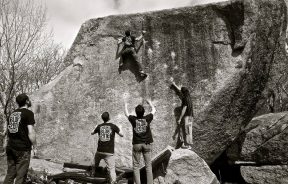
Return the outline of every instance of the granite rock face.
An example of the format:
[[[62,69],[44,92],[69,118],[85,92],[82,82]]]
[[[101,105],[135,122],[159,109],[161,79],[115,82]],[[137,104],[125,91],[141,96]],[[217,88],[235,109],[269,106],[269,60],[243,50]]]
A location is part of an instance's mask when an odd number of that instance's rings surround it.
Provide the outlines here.
[[[209,164],[215,160],[238,135],[241,127],[246,125],[254,116],[256,105],[267,82],[277,49],[282,46],[279,44],[286,29],[286,7],[283,0],[238,0],[228,2],[138,14],[110,16],[104,18],[92,19],[83,24],[66,58],[67,68],[53,81],[32,95],[33,107],[37,123],[36,128],[38,136],[39,154],[55,161],[81,162],[92,163],[97,146],[97,137],[90,135],[96,125],[102,122],[100,116],[105,110],[110,113],[112,122],[119,126],[124,134],[124,138],[116,137],[115,155],[117,164],[127,166],[131,165],[132,143],[131,145],[132,133],[131,127],[123,112],[123,102],[122,97],[124,93],[129,93],[129,109],[132,114],[134,107],[147,98],[151,98],[156,106],[157,111],[151,125],[155,144],[153,154],[157,153],[168,145],[175,145],[172,135],[176,128],[175,115],[176,110],[180,105],[179,97],[169,88],[169,78],[174,77],[176,82],[188,87],[190,91],[194,102],[195,120],[193,132],[194,136],[194,151]],[[148,32],[145,36],[146,44],[140,48],[138,53],[140,61],[149,75],[147,79],[140,82],[130,66],[119,74],[118,63],[115,59],[117,47],[117,39],[126,29],[130,29],[138,36],[143,28]]]
[[[175,151],[173,151],[168,164],[166,177],[165,175],[164,179],[165,183],[168,184],[172,184],[176,183],[181,184],[195,183],[200,184],[219,184],[219,182],[214,174],[204,160],[198,156],[195,152],[188,150],[183,149],[179,149]]]
[[[245,129],[245,133],[240,136],[239,140],[235,142],[227,152],[231,160],[237,160],[252,161],[258,164],[288,165],[288,112],[282,112],[280,113],[272,113],[260,116],[255,118],[249,123]]]
[[[247,166],[241,167],[241,173],[243,177],[248,184],[281,184],[288,183],[288,166],[286,165],[278,165],[272,166],[266,165],[268,166],[255,167],[251,166]]]

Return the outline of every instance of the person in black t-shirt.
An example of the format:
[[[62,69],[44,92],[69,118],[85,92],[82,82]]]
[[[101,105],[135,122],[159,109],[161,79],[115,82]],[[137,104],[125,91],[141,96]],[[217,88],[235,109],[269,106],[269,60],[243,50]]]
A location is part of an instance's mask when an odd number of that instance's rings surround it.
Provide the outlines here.
[[[111,184],[116,183],[115,161],[114,156],[114,149],[115,133],[122,137],[124,136],[120,133],[120,131],[119,127],[113,124],[108,122],[110,119],[109,114],[108,112],[104,112],[101,116],[104,122],[96,127],[94,131],[90,134],[93,135],[97,133],[99,135],[97,151],[95,155],[95,167],[98,167],[101,160],[104,159],[108,169],[110,182]]]
[[[183,144],[182,148],[186,148],[191,149],[191,145],[193,144],[193,140],[192,129],[194,117],[193,109],[193,105],[189,90],[185,87],[180,87],[176,85],[173,79],[174,78],[171,78],[172,86],[174,86],[176,88],[177,92],[181,98],[182,103],[181,106],[181,113],[177,121],[179,127],[180,126],[182,130],[182,137],[184,141],[184,146]]]
[[[34,113],[27,108],[31,107],[31,102],[26,94],[21,94],[16,97],[16,101],[19,107],[19,108],[14,111],[9,117],[7,126],[8,138],[8,143],[6,149],[8,167],[7,174],[4,181],[4,184],[13,184],[15,178],[15,184],[21,184],[25,182],[30,162],[31,153],[32,145],[34,149],[36,145],[36,136],[34,128],[35,121],[34,118]]]
[[[152,110],[148,115],[144,116],[145,110],[143,106],[139,105],[135,108],[136,116],[130,115],[129,116],[128,109],[126,99],[124,99],[125,105],[125,115],[128,119],[132,126],[133,130],[133,138],[132,142],[133,146],[133,164],[134,182],[137,184],[141,184],[140,177],[140,160],[142,153],[144,158],[146,168],[147,184],[153,184],[153,177],[152,168],[151,155],[153,139],[150,127],[150,123],[152,122],[154,114],[155,114],[156,110],[151,101],[147,99],[147,101],[150,106]]]
[[[141,77],[146,78],[147,76],[147,74],[145,74],[140,63],[139,62],[136,50],[135,43],[139,41],[143,40],[143,37],[146,32],[147,31],[142,31],[142,35],[136,38],[135,36],[131,35],[131,31],[130,30],[126,30],[125,32],[125,36],[121,39],[118,40],[118,45],[122,44],[123,42],[123,48],[121,52],[120,62],[120,66],[119,67],[121,68],[123,64],[123,57],[125,57],[129,55],[131,55],[133,58],[141,76]]]

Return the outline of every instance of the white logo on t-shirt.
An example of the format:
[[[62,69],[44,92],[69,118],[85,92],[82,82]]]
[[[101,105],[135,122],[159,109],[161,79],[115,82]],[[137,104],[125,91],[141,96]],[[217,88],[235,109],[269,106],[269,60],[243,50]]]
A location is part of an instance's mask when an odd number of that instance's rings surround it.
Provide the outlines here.
[[[136,119],[136,124],[135,131],[137,134],[141,133],[145,133],[147,128],[147,123],[145,119]]]
[[[21,112],[16,112],[12,113],[9,119],[8,129],[10,133],[17,133],[18,131],[19,126],[21,119]]]
[[[112,131],[110,126],[101,126],[100,129],[100,136],[99,136],[101,141],[103,142],[110,141],[110,139]]]

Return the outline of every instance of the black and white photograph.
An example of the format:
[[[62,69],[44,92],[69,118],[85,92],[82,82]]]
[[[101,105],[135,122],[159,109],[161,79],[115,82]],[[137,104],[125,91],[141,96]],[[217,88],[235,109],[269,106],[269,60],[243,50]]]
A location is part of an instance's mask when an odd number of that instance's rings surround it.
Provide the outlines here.
[[[0,0],[0,184],[288,184],[288,0]]]

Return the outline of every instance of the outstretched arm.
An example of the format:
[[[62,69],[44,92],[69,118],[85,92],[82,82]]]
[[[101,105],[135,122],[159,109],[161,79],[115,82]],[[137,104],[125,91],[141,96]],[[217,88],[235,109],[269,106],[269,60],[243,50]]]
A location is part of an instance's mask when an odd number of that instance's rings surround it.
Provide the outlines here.
[[[151,114],[153,114],[154,115],[156,111],[156,109],[154,105],[152,104],[151,100],[147,100],[147,102],[150,106],[152,110],[151,109]]]
[[[125,136],[120,132],[117,134],[121,137]]]
[[[176,85],[175,81],[174,80],[172,76],[170,79],[170,81],[172,85],[177,91],[179,93],[181,91],[181,87]]]
[[[96,133],[100,130],[99,129],[97,125],[93,131],[92,133],[91,131],[91,135],[98,134]]]
[[[146,32],[146,31],[143,30],[140,36],[135,39],[135,41],[139,41],[142,40]]]
[[[120,37],[117,42],[118,45],[120,45],[123,41],[122,37],[121,39]]]
[[[125,100],[124,104],[125,108],[124,106],[124,113],[127,118],[129,117],[128,106],[127,102]]]
[[[181,91],[181,88],[179,86],[178,87],[174,81],[172,82],[172,86],[173,86],[179,91]]]

